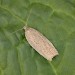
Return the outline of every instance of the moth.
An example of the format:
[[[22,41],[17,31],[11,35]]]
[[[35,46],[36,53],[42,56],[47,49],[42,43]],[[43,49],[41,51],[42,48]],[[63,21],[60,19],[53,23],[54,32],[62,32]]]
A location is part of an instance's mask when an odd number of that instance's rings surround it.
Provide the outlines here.
[[[58,52],[51,42],[41,33],[35,29],[30,27],[24,27],[25,31],[25,36],[29,44],[41,55],[45,58],[50,61],[52,61],[52,58],[59,54]]]

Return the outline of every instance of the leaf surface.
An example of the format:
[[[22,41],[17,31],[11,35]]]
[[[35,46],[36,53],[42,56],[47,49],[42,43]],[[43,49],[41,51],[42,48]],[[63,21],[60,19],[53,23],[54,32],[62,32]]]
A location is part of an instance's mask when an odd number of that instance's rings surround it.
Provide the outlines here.
[[[0,0],[0,75],[75,75],[75,1],[73,0]],[[26,39],[24,34],[24,30],[22,29],[26,24],[29,26],[34,28],[41,32],[44,35],[52,42],[58,51],[59,52],[59,56],[56,56],[53,60],[52,62],[48,61],[45,59],[34,50],[28,43]]]

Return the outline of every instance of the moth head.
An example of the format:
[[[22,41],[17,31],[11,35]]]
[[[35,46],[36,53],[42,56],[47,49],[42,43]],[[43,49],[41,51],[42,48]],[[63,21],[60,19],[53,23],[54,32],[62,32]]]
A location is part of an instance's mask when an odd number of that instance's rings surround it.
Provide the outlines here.
[[[25,31],[29,30],[30,26],[29,28],[26,24],[23,28]]]

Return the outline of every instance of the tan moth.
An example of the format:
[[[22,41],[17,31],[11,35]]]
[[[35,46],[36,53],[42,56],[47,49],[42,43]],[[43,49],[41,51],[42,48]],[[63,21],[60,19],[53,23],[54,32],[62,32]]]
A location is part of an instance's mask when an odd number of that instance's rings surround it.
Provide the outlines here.
[[[25,23],[23,20],[19,19],[21,21],[26,25],[21,29],[18,29],[18,30],[11,33],[12,34],[20,30],[25,29],[25,36],[29,44],[41,55],[48,60],[50,60],[51,61],[53,57],[56,57],[54,56],[59,55],[58,51],[56,49],[50,41],[38,31],[36,29],[29,27],[27,27],[27,23],[30,16],[31,12],[32,9],[31,9],[26,21]]]
[[[40,33],[40,32],[33,28],[29,27],[24,26],[26,27],[24,27],[25,31],[25,36],[29,44],[41,55],[48,60],[52,61],[52,58],[56,56],[57,54],[58,56],[58,52],[51,42],[44,36],[42,36],[44,35]]]

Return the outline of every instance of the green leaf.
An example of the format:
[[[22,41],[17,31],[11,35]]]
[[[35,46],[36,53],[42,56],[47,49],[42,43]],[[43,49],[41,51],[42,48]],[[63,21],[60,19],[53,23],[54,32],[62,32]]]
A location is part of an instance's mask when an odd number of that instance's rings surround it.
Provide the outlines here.
[[[75,0],[0,0],[0,75],[75,75]],[[59,52],[59,56],[56,56],[53,60],[52,62],[48,61],[45,59],[40,55],[30,46],[25,37],[23,27],[27,22],[27,25],[36,29],[39,31],[49,39],[54,45],[58,51]]]

